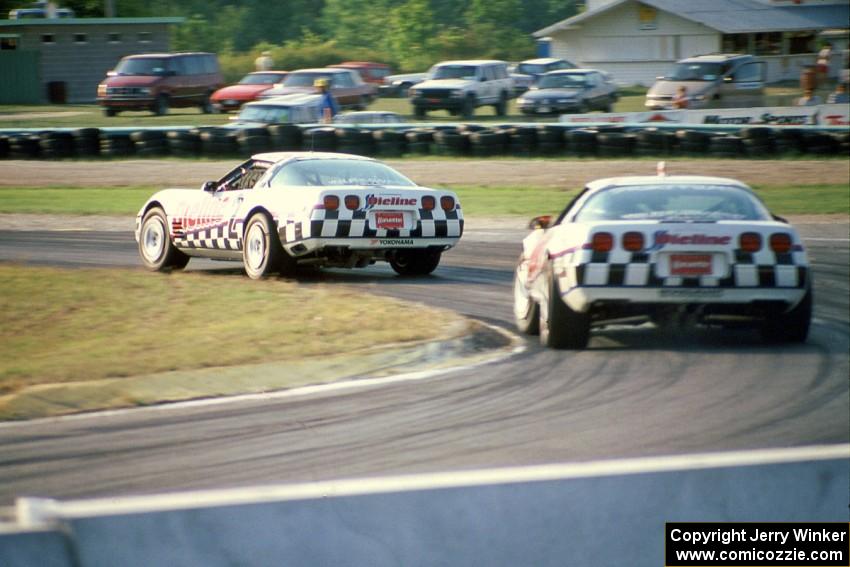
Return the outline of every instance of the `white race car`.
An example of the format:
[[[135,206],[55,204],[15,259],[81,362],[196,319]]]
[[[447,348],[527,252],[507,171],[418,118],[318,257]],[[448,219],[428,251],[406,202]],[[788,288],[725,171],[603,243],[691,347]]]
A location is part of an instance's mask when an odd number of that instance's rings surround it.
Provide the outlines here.
[[[530,335],[538,334],[546,347],[580,349],[588,344],[591,326],[615,323],[676,322],[759,325],[764,339],[771,341],[802,342],[807,338],[812,310],[812,283],[806,253],[798,233],[786,221],[771,214],[748,186],[736,180],[711,177],[663,175],[601,179],[588,184],[555,220],[547,216],[534,219],[514,276],[514,311],[517,328]]]
[[[454,246],[462,235],[464,219],[457,197],[453,192],[420,187],[390,167],[375,160],[354,155],[304,152],[259,153],[216,181],[207,181],[199,190],[167,189],[156,193],[138,212],[135,235],[142,261],[148,269],[159,271],[183,268],[193,256],[242,261],[248,276],[256,279],[279,273],[286,276],[294,275],[297,266],[364,267],[378,260],[387,261],[400,275],[423,275],[431,273],[439,264],[442,252]]]

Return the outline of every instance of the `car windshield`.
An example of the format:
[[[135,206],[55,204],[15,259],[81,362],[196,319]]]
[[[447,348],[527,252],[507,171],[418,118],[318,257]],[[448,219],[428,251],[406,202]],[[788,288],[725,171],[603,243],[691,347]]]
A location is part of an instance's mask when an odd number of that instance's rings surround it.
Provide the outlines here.
[[[643,185],[615,187],[603,190],[588,198],[575,217],[575,222],[623,220],[699,221],[708,222],[723,220],[770,220],[770,215],[757,199],[744,189],[730,186],[700,185]]]
[[[247,85],[250,84],[270,84],[278,82],[284,78],[280,74],[268,73],[255,73],[244,76],[239,82],[239,84]]]
[[[296,72],[288,75],[283,82],[283,87],[313,87],[316,80],[320,79],[324,79],[331,81],[332,77],[331,74],[325,73],[301,72]]]
[[[669,80],[678,81],[715,81],[722,72],[722,65],[719,63],[679,63],[674,68],[672,72],[665,78]]]
[[[435,68],[431,77],[433,79],[464,79],[471,80],[475,79],[476,73],[476,69],[474,66],[464,65],[443,65]]]
[[[165,59],[159,58],[135,58],[133,59],[125,59],[120,61],[115,70],[118,75],[164,75],[167,69],[167,63]]]
[[[296,161],[286,164],[277,171],[271,181],[271,187],[276,188],[298,186],[403,186],[407,187],[416,186],[413,182],[391,168],[379,162],[347,159],[310,159]]]
[[[579,74],[557,74],[553,75],[547,75],[542,77],[538,85],[540,89],[553,88],[583,88],[586,83],[586,76]]]
[[[291,111],[289,107],[256,105],[252,106],[244,106],[239,115],[239,121],[250,122],[259,122],[271,124],[278,123],[287,123],[291,122]]]

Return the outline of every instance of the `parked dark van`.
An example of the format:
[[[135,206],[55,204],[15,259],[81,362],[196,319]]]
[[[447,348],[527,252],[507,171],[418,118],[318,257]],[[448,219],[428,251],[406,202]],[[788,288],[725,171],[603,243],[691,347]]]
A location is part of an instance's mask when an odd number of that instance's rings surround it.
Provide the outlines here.
[[[223,84],[216,55],[211,53],[154,53],[127,56],[121,59],[115,69],[107,73],[107,78],[98,85],[97,100],[107,116],[113,116],[122,110],[150,110],[158,115],[166,115],[170,107],[185,107],[198,106],[205,114],[214,111],[209,96]]]

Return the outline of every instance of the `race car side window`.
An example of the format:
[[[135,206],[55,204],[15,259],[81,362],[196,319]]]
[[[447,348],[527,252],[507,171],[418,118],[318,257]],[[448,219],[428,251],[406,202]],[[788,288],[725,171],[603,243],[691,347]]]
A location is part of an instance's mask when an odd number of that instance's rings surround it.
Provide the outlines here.
[[[575,203],[587,193],[588,189],[589,188],[585,187],[571,199],[552,225],[553,226],[561,224],[561,223]]]
[[[235,168],[221,179],[219,183],[219,191],[225,191],[252,189],[266,171],[270,164],[263,162],[252,160],[248,160]]]

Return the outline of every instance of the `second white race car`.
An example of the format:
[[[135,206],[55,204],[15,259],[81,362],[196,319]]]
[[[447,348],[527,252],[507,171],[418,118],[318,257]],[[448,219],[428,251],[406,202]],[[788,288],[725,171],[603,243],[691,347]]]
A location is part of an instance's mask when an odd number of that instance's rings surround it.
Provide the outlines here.
[[[760,327],[763,337],[768,341],[803,342],[807,338],[812,310],[812,281],[807,256],[800,237],[791,225],[770,213],[749,187],[739,181],[717,177],[660,175],[601,179],[588,184],[556,219],[541,216],[532,221],[532,232],[525,238],[514,281],[514,311],[517,327],[527,334],[539,334],[545,347],[580,349],[587,345],[591,327],[613,323],[688,322],[727,325],[754,324]]]
[[[438,267],[442,253],[457,244],[462,234],[464,221],[459,201],[453,192],[419,187],[408,178],[381,162],[356,155],[303,152],[260,153],[235,168],[219,180],[206,182],[200,190],[168,189],[156,193],[138,212],[135,234],[143,264],[149,269],[158,271],[182,269],[193,256],[242,261],[248,276],[255,279],[278,274],[292,276],[299,265],[361,268],[377,261],[387,261],[399,275],[426,275]]]

